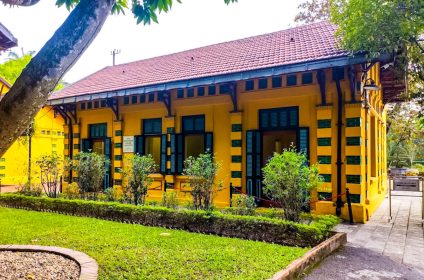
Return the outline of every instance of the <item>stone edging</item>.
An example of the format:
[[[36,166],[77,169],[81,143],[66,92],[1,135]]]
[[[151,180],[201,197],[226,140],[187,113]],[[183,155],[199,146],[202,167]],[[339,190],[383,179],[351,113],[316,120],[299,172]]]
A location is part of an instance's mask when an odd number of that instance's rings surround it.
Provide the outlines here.
[[[347,242],[347,237],[346,233],[335,233],[333,236],[316,246],[310,250],[303,256],[297,259],[284,269],[276,273],[270,280],[276,280],[297,279],[303,272],[317,264],[334,251]]]
[[[79,280],[97,280],[98,274],[98,265],[95,260],[84,253],[65,248],[50,246],[26,245],[0,245],[0,251],[28,252],[43,252],[56,254],[68,258],[77,262],[80,267],[80,273]]]

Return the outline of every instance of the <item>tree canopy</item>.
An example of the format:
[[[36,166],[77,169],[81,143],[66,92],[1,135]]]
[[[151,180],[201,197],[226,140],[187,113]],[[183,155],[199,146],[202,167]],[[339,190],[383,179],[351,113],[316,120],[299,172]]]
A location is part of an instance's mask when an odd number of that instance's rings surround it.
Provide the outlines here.
[[[170,11],[174,2],[182,2],[178,0],[68,0],[57,0],[56,4],[60,6],[65,5],[71,12],[65,21],[37,54],[31,60],[16,80],[9,92],[0,102],[0,158],[10,146],[25,130],[31,123],[34,117],[46,102],[49,96],[64,75],[78,60],[98,34],[110,13],[123,14],[129,9],[134,16],[137,23],[149,24],[157,21],[157,14]],[[40,0],[0,0],[5,5],[29,6],[37,4]],[[238,0],[223,0],[227,5]]]

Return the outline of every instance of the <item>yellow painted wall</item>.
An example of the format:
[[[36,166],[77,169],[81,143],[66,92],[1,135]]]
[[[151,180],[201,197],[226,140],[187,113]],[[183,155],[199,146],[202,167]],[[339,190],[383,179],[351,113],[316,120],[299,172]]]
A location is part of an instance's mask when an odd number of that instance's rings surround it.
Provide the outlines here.
[[[59,116],[55,117],[52,107],[45,107],[35,116],[35,133],[32,139],[32,153],[31,170],[32,182],[39,183],[40,179],[39,169],[36,164],[37,159],[41,156],[55,152],[59,157],[63,157],[64,145],[63,138],[63,119]],[[20,185],[26,183],[28,176],[28,166],[29,162],[28,157],[28,141],[27,137],[20,137],[8,150],[2,158],[0,158],[0,177],[2,185]]]
[[[334,203],[337,189],[336,165],[337,149],[337,97],[336,84],[332,79],[332,69],[326,69],[326,105],[322,107],[320,91],[315,72],[313,72],[313,84],[286,87],[287,76],[283,75],[283,87],[272,89],[272,79],[268,77],[268,89],[258,90],[258,79],[255,79],[255,91],[245,91],[245,81],[237,82],[238,112],[234,112],[230,96],[226,94],[219,94],[219,86],[216,95],[210,96],[205,85],[205,96],[197,97],[197,88],[194,97],[187,97],[187,89],[183,99],[177,98],[177,90],[171,90],[171,117],[167,117],[167,111],[164,104],[157,100],[157,93],[154,102],[131,104],[124,105],[124,97],[119,97],[119,115],[117,119],[110,108],[87,109],[88,102],[83,102],[87,108],[81,111],[81,102],[77,104],[77,117],[78,123],[73,125],[75,135],[76,129],[80,134],[69,148],[79,144],[81,140],[89,137],[88,125],[98,123],[108,123],[108,135],[112,140],[112,173],[115,180],[122,180],[121,173],[115,172],[115,167],[122,167],[123,162],[114,157],[124,154],[121,147],[115,147],[114,143],[122,143],[122,136],[134,136],[142,134],[142,119],[162,118],[162,133],[167,134],[168,128],[174,128],[176,134],[181,132],[183,116],[205,114],[206,132],[213,132],[214,152],[217,160],[221,163],[222,167],[216,182],[222,182],[224,188],[215,195],[215,203],[219,206],[228,206],[230,197],[229,188],[230,183],[246,192],[246,138],[246,131],[259,128],[259,110],[264,109],[297,106],[299,110],[299,126],[309,128],[309,138],[310,160],[312,164],[316,163],[319,156],[331,156],[331,164],[319,164],[320,173],[331,174],[331,182],[321,184],[319,192],[331,193],[332,201],[314,201],[312,207],[316,213],[326,213],[335,214],[335,207]],[[368,111],[362,106],[360,91],[355,92],[355,102],[352,102],[347,72],[345,68],[345,78],[341,82],[344,101],[343,114],[342,145],[342,194],[348,187],[353,195],[360,195],[360,201],[353,204],[355,222],[364,222],[374,211],[384,197],[386,174],[384,138],[385,134],[385,119],[381,99],[381,92],[372,93],[371,101],[373,109]],[[149,191],[148,199],[161,199],[165,179],[175,187],[171,191],[176,191],[181,199],[190,200],[186,178],[180,175],[167,175],[155,174],[154,190]],[[365,145],[369,138],[369,115],[372,110],[380,112],[377,117],[380,121],[376,123],[378,139],[375,146]],[[369,167],[365,158],[370,155],[370,149],[378,149],[378,173],[375,180],[368,177]],[[361,156],[361,164],[357,165],[344,164],[347,156]],[[346,127],[346,118],[360,118],[362,124],[358,127]],[[361,146],[347,146],[347,137],[361,137]],[[321,136],[331,138],[332,146],[318,146],[318,140]],[[317,122],[324,119],[331,119],[331,127],[323,129],[318,128]],[[347,175],[361,175],[361,183],[347,183]],[[378,83],[379,68],[376,64],[370,73]],[[232,140],[241,140],[242,147],[232,147]],[[232,162],[232,156],[242,156],[242,163]],[[242,131],[231,131],[234,124],[241,124]],[[242,172],[242,179],[232,177],[232,172]],[[346,205],[342,209],[342,218],[348,218]],[[297,73],[297,80],[300,85],[301,73]],[[360,77],[360,72],[357,68],[355,76]],[[118,131],[122,131],[122,135],[116,135]],[[347,201],[344,195],[341,200]],[[70,151],[65,149],[65,155]],[[318,198],[315,190],[314,197]],[[167,167],[171,166],[168,160]]]

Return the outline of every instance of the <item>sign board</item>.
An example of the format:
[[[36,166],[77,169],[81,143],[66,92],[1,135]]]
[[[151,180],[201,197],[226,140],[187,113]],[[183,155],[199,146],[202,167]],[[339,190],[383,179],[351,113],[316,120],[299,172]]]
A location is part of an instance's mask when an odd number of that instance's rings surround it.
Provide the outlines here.
[[[134,136],[123,136],[123,152],[126,153],[134,153]]]

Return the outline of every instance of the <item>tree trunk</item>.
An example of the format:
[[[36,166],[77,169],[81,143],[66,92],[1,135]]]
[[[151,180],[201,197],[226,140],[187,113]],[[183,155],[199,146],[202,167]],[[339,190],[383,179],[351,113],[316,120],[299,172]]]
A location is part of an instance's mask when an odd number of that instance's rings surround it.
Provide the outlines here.
[[[50,94],[63,76],[74,64],[91,43],[101,29],[106,19],[110,13],[115,0],[81,0],[62,25],[34,58],[30,62],[16,81],[10,90],[0,102],[0,156],[1,158],[10,146],[23,132],[29,125],[37,113],[46,102]]]

